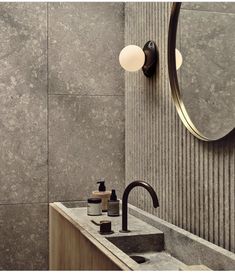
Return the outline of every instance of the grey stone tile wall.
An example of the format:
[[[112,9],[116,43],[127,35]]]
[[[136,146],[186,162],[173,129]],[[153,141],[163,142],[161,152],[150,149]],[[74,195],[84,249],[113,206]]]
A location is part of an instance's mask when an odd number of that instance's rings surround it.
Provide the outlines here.
[[[124,4],[118,3],[0,3],[0,138],[1,142],[0,165],[0,183],[1,187],[0,200],[0,270],[40,270],[48,268],[48,200],[50,192],[50,201],[85,199],[96,186],[95,182],[100,177],[106,177],[110,183],[109,187],[115,187],[120,191],[124,186],[124,75],[118,63],[118,54],[124,44]]]
[[[124,73],[119,64],[118,56],[124,44],[124,8],[123,3],[49,3],[49,59],[50,71],[49,94],[68,94],[91,95],[124,95]]]
[[[46,27],[47,12],[45,3],[38,4],[22,3],[0,3],[0,23],[1,27],[0,34],[0,65],[1,69],[0,76],[0,136],[1,142],[0,165],[0,182],[1,186],[0,199],[0,203],[45,202],[47,201],[47,119],[47,46]]]
[[[124,3],[49,3],[49,102],[50,144],[49,159],[50,201],[57,200],[68,200],[85,199],[90,195],[92,190],[97,189],[96,181],[101,177],[105,177],[108,188],[117,188],[118,192],[123,189],[124,183],[124,73],[118,62],[118,55],[124,45]]]
[[[43,270],[48,268],[48,204],[16,204],[14,205],[0,205],[0,231],[1,229],[0,238],[0,270]]]
[[[230,2],[183,2],[182,5],[182,9],[194,10],[203,11],[207,11],[223,13],[235,13],[235,7],[234,3]]]
[[[118,195],[123,190],[124,182],[124,166],[125,162],[124,157],[124,103],[123,96],[63,96],[50,96],[49,105],[50,113],[49,111],[50,123],[49,146],[50,150],[49,155],[50,171],[49,169],[50,193],[50,201],[83,200],[90,196],[92,191],[97,189],[96,180],[105,176],[106,182],[106,187],[109,189],[114,188],[118,190]]]
[[[1,142],[0,165],[0,183],[1,187],[0,198],[0,269],[4,270],[27,269],[48,269],[48,215],[47,204],[40,204],[47,201],[47,171],[48,167],[47,162],[47,34],[47,3],[0,3],[0,65],[1,69],[0,76],[0,136]]]

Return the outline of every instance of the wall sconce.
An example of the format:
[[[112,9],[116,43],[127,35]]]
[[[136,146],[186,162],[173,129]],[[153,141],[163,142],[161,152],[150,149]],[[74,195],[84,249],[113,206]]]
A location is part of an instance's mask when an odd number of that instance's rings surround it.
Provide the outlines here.
[[[175,49],[175,53],[176,63],[176,70],[178,70],[181,66],[183,62],[183,58],[182,55],[178,49]]]
[[[122,50],[119,55],[119,61],[121,66],[127,71],[133,72],[142,69],[143,72],[146,77],[150,77],[155,73],[158,59],[158,50],[156,45],[153,41],[149,41],[145,44],[143,49],[135,45],[129,45],[122,49]]]

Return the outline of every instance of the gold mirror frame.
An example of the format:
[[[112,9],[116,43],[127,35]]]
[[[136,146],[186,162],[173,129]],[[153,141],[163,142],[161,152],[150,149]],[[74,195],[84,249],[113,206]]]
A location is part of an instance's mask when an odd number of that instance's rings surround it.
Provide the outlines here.
[[[189,116],[183,103],[181,94],[178,81],[176,66],[176,58],[175,53],[176,43],[178,20],[180,12],[181,4],[180,2],[174,2],[172,5],[169,25],[168,36],[168,71],[171,89],[172,96],[176,109],[181,120],[186,128],[196,137],[204,141],[215,141],[220,139],[226,136],[233,131],[233,129],[215,139],[209,138],[200,132],[193,123]]]

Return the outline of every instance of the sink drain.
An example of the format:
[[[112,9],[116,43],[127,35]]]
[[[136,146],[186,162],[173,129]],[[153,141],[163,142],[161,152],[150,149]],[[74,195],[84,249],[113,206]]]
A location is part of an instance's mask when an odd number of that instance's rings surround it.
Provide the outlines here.
[[[145,263],[147,261],[145,257],[139,256],[130,256],[131,260],[132,259],[139,264]]]

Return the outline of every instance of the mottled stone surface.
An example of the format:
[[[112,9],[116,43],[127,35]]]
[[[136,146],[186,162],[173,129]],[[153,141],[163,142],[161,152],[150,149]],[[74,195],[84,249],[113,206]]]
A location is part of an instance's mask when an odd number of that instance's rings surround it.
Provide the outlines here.
[[[234,76],[235,66],[234,50],[235,44],[235,14],[227,14],[190,10],[182,10],[180,14],[180,24],[181,28],[180,41],[181,44],[177,46],[180,50],[183,56],[183,64],[180,70],[180,84],[183,101],[190,117],[194,124],[201,133],[212,139],[222,137],[235,127],[235,74]]]
[[[0,205],[0,270],[40,270],[48,268],[48,204],[29,204],[27,205],[19,204],[17,205]]]
[[[192,3],[188,2],[183,2],[181,8],[182,6],[182,9],[198,10],[203,11],[208,11],[226,13],[235,13],[235,3],[233,2],[196,2]]]
[[[120,66],[118,59],[119,53],[124,45],[124,3],[49,3],[49,61],[50,71],[49,75],[50,79],[50,94],[109,95],[124,94],[124,72]]]
[[[114,235],[113,233],[111,237],[107,237],[107,239],[124,252],[130,255],[130,254],[134,252],[145,253],[153,251],[154,252],[161,252],[164,248],[164,236],[162,232],[153,234],[148,233],[148,229],[143,222],[141,232],[146,234],[140,235],[135,235],[133,236],[128,233],[119,233],[119,235]],[[132,228],[136,225],[132,223],[132,222],[131,218],[128,218],[129,223]],[[120,231],[121,223],[121,219],[120,217],[118,228]]]
[[[121,260],[134,270],[163,270],[174,270],[185,269],[186,265],[204,265],[213,270],[235,270],[235,254],[213,244],[176,226],[146,212],[134,206],[129,204],[129,227],[131,231],[127,233],[118,232],[121,226],[121,216],[116,218],[110,217],[103,213],[102,216],[87,216],[87,211],[85,207],[72,208],[68,208],[61,203],[53,203],[54,207],[59,209],[100,242],[104,246],[115,254]],[[162,232],[164,235],[164,251],[158,252],[151,250],[151,245],[149,246],[145,238],[145,234],[162,236]],[[147,245],[139,248],[139,251],[122,249],[122,247],[119,243],[123,241],[121,238],[126,238],[126,242],[131,241],[131,238],[136,239],[135,236],[143,237],[142,243]],[[102,220],[110,220],[112,223],[112,229],[115,233],[108,235],[101,235],[99,232],[99,227],[90,221],[93,220],[98,223]],[[136,264],[125,255],[139,255],[148,259],[146,263],[139,265]],[[147,252],[148,245],[150,248]],[[118,237],[120,241],[118,244]],[[110,242],[114,243],[113,246]]]
[[[208,267],[213,270],[235,270],[235,254],[213,244],[176,226],[173,225],[159,218],[145,212],[133,206],[129,206],[129,210],[131,214],[136,217],[145,222],[161,230],[164,234],[165,250],[173,256],[182,262],[188,265],[198,265],[202,264]]]
[[[95,224],[91,221],[93,220],[98,223],[103,220],[108,220],[112,222],[112,228],[113,234],[105,235],[101,235],[104,237],[109,239],[113,242],[118,245],[119,243],[118,239],[122,239],[120,245],[122,245],[123,237],[127,241],[131,240],[127,238],[137,239],[140,245],[142,244],[138,238],[138,236],[143,236],[143,242],[149,241],[148,237],[152,237],[153,240],[155,237],[159,239],[158,247],[151,244],[144,246],[137,247],[139,253],[140,252],[155,251],[159,251],[163,249],[163,244],[164,240],[163,237],[163,233],[155,227],[154,227],[139,219],[130,214],[128,216],[128,222],[129,224],[128,229],[131,230],[127,233],[120,232],[121,228],[122,221],[121,210],[120,212],[120,216],[113,217],[107,216],[107,212],[103,212],[101,216],[87,216],[87,207],[82,206],[82,207],[78,206],[77,208],[69,208],[62,203],[58,202],[55,202],[54,205],[58,206],[67,214],[73,219],[77,220],[81,224],[88,230],[92,229],[100,235],[99,230],[100,228]],[[135,250],[128,246],[123,248],[128,250],[130,252],[134,252]],[[132,243],[132,246],[136,244]]]
[[[0,147],[0,183],[1,187],[0,198],[0,203],[39,202],[43,202],[47,201],[47,105],[47,61],[46,56],[47,52],[46,21],[46,3],[0,3],[0,68],[0,138],[1,142]]]
[[[124,184],[124,96],[112,96],[96,98],[94,95],[124,95],[124,73],[118,63],[118,53],[124,45],[124,5],[119,3],[0,3],[0,134],[1,146],[0,152],[0,183],[1,187],[0,198],[0,208],[0,269],[47,269],[48,265],[47,254],[48,250],[47,219],[46,204],[32,204],[48,202],[48,156],[47,146],[48,130],[51,132],[50,154],[51,164],[51,199],[70,199],[87,196],[91,189],[96,189],[95,180],[104,175],[109,181],[109,187],[115,186],[120,190]],[[64,97],[51,99],[52,108],[50,120],[51,130],[47,124],[47,92],[48,88],[50,93],[70,94],[71,93],[93,95],[84,98]],[[49,42],[49,52],[47,52],[47,38]]]
[[[164,243],[164,235],[159,229],[129,214],[129,227],[131,231],[127,233],[120,233],[122,218],[121,216],[113,218],[104,213],[100,216],[87,216],[87,212],[86,208],[67,208],[61,203],[54,203],[53,206],[58,207],[65,214],[74,221],[81,227],[90,234],[108,250],[112,252],[119,259],[128,266],[131,270],[179,270],[179,267],[186,267],[186,265],[168,254],[162,251]],[[112,224],[112,229],[114,233],[109,235],[101,235],[99,232],[99,227],[90,221],[93,220],[98,223],[102,220],[110,220]],[[138,252],[142,256],[148,258],[148,261],[140,266],[128,256],[134,253]]]
[[[76,200],[85,199],[90,196],[92,191],[97,189],[96,181],[103,176],[107,182],[107,189],[115,188],[119,191],[123,189],[124,183],[124,107],[123,96],[60,96],[50,96],[49,105],[49,115],[50,119],[49,124],[50,128],[49,137],[49,161],[50,201]]]

